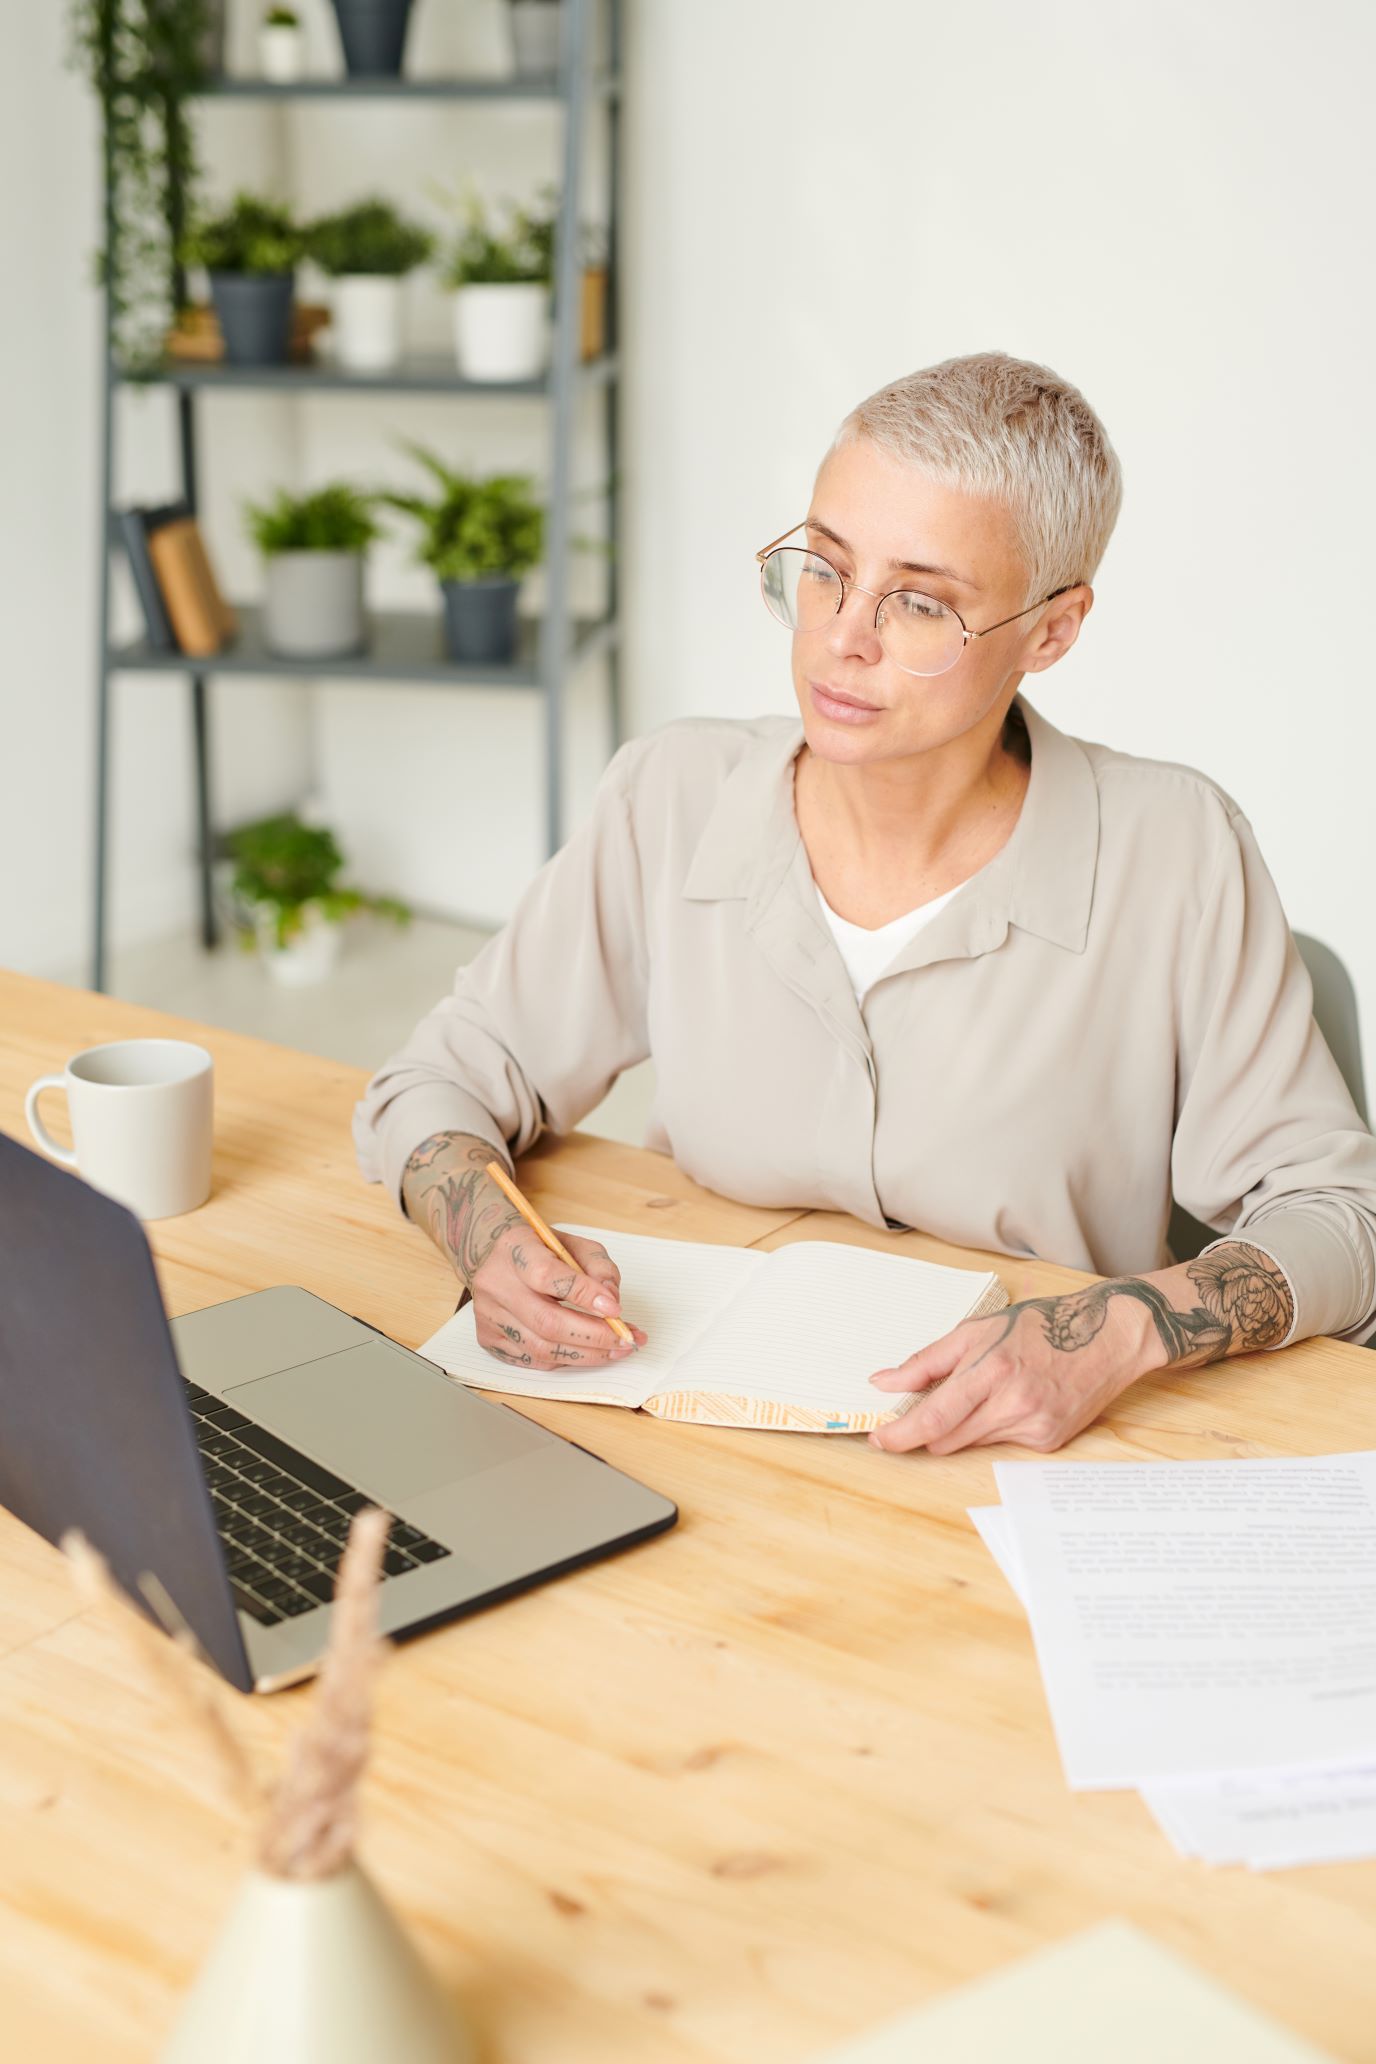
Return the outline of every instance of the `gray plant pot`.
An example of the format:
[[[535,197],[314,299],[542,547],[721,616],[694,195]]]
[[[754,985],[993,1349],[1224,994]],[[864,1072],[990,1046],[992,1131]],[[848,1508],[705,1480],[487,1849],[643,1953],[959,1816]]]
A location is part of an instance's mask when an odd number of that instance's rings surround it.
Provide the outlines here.
[[[209,277],[213,302],[223,337],[227,362],[239,365],[268,365],[288,362],[290,350],[295,274],[249,274],[212,272]]]
[[[446,652],[451,659],[464,662],[508,662],[515,657],[517,641],[517,600],[521,582],[513,577],[476,580],[442,580]]]
[[[333,0],[347,71],[352,76],[395,76],[401,73],[412,0]]]
[[[358,653],[366,643],[363,601],[363,553],[339,551],[291,551],[272,554],[266,561],[265,635],[270,649],[286,657],[327,658]]]

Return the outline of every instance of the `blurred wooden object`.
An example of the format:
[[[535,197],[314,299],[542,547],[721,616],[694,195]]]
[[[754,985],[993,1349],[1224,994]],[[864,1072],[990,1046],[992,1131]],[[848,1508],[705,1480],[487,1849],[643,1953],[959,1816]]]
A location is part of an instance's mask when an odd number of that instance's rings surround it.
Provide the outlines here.
[[[222,596],[196,519],[190,515],[175,518],[148,533],[147,543],[149,558],[178,648],[190,656],[207,657],[221,650],[235,635],[238,627],[235,612]]]
[[[520,1408],[679,1501],[681,1525],[656,1542],[406,1644],[384,1676],[361,1842],[362,1861],[505,2064],[791,2064],[1109,1915],[1118,1914],[1347,2064],[1371,2064],[1376,1864],[1268,1873],[1206,1869],[1176,1857],[1134,1793],[1070,1794],[1062,1777],[1024,1614],[969,1524],[966,1507],[993,1501],[992,1449],[942,1459],[879,1454],[865,1443],[677,1425],[626,1412],[532,1401]],[[52,2064],[143,2064],[165,2035],[248,1860],[179,1721],[137,1682],[111,1629],[75,1602],[58,1552],[0,1512],[0,2054]],[[173,1313],[278,1282],[299,1282],[414,1347],[455,1308],[457,1282],[427,1239],[356,1172],[348,1127],[362,1072],[96,995],[0,975],[0,1127],[23,1139],[22,1092],[35,1077],[95,1041],[141,1034],[195,1038],[216,1058],[216,1187],[200,1211],[149,1228],[164,1292]],[[1323,1339],[1133,1387],[1068,1453],[1095,1459],[1216,1458],[1376,1447],[1371,1354]],[[543,1144],[518,1165],[519,1184],[547,1219],[773,1247],[795,1238],[838,1238],[999,1271],[1014,1298],[1084,1282],[1076,1272],[814,1214],[742,1206],[699,1189],[662,1156],[580,1134]],[[243,1726],[273,1756],[304,1692],[242,1704]],[[92,1381],[99,1381],[99,1314],[92,1314]]]
[[[588,361],[600,357],[606,348],[606,309],[609,278],[607,268],[600,265],[585,267],[581,276],[581,319],[580,350],[582,361]]]
[[[181,308],[176,324],[166,331],[165,348],[168,358],[175,360],[215,363],[224,358],[223,341],[217,316],[210,303],[193,303]],[[331,310],[325,305],[295,302],[293,306],[291,352],[292,362],[313,361],[316,336],[331,322]]]

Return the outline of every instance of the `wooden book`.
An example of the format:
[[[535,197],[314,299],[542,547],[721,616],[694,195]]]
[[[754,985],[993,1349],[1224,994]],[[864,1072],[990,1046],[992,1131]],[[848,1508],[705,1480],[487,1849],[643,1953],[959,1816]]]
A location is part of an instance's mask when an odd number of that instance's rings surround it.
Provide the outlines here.
[[[237,630],[237,617],[221,595],[195,518],[189,516],[167,523],[149,534],[148,551],[172,628],[180,649],[189,656],[202,657],[217,653]]]
[[[1009,1300],[999,1277],[835,1242],[799,1241],[769,1253],[575,1226],[558,1229],[599,1239],[622,1270],[621,1313],[649,1335],[648,1345],[620,1361],[582,1374],[576,1366],[527,1373],[488,1355],[478,1344],[472,1305],[467,1303],[419,1349],[447,1372],[473,1387],[510,1394],[619,1405],[675,1420],[826,1433],[858,1433],[900,1416],[912,1404],[912,1394],[878,1391],[867,1381],[875,1371],[895,1366],[966,1319],[1001,1309]]]

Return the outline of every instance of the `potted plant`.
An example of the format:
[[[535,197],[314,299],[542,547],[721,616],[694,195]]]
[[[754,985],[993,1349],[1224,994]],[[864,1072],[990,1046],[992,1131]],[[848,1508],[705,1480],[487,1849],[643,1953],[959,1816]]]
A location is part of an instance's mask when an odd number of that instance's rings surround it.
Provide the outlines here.
[[[271,6],[265,14],[259,29],[259,53],[262,78],[272,83],[290,83],[301,79],[304,68],[304,37],[298,15],[291,6]]]
[[[478,192],[471,187],[460,205],[465,220],[445,267],[444,282],[453,292],[455,349],[459,370],[471,380],[510,381],[538,378],[547,363],[554,224],[554,214],[505,203],[505,226],[497,227]]]
[[[295,268],[302,254],[303,238],[285,206],[241,191],[226,214],[201,221],[191,232],[184,245],[185,261],[205,268],[229,363],[258,366],[286,362],[290,349]]]
[[[347,72],[355,76],[400,75],[411,9],[411,0],[333,0]]]
[[[332,279],[333,333],[337,361],[351,370],[370,371],[392,367],[401,356],[402,280],[431,255],[435,241],[427,230],[401,217],[387,200],[372,197],[317,221],[306,231],[308,256]]]
[[[231,889],[243,941],[250,949],[255,943],[270,974],[285,985],[300,986],[323,980],[337,960],[344,921],[358,912],[371,911],[401,925],[410,921],[409,907],[393,898],[373,895],[337,884],[345,861],[333,833],[326,826],[306,823],[291,811],[243,826],[228,836],[227,845],[234,864]]]
[[[461,662],[508,662],[515,656],[517,628],[516,608],[521,576],[541,559],[544,541],[544,511],[532,494],[533,482],[527,474],[468,476],[451,469],[435,454],[413,443],[408,448],[433,476],[440,490],[436,497],[390,493],[381,499],[419,522],[421,535],[416,557],[439,577],[443,599],[446,649],[450,657]]]
[[[510,0],[509,12],[512,34],[515,73],[519,76],[547,75],[557,72],[559,66],[561,9],[560,0]]]
[[[199,180],[196,132],[188,103],[212,71],[222,69],[223,9],[217,0],[160,0],[156,6],[134,5],[131,0],[70,0],[71,62],[83,72],[100,100],[114,195],[107,244],[98,257],[99,276],[109,298],[112,340],[125,373],[151,371],[161,358],[165,333],[183,293],[177,265],[188,203]]]
[[[271,650],[289,657],[327,658],[359,651],[365,642],[363,595],[364,554],[379,532],[373,514],[374,498],[341,480],[300,497],[281,490],[270,503],[246,505],[246,528],[266,561],[265,636]]]

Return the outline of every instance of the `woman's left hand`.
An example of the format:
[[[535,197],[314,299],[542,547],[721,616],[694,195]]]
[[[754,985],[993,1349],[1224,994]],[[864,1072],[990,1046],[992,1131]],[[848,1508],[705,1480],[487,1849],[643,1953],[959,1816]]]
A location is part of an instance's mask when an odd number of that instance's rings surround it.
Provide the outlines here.
[[[868,1434],[870,1443],[896,1453],[921,1448],[941,1456],[969,1446],[1007,1442],[1042,1451],[1056,1450],[1095,1420],[1112,1400],[1161,1359],[1152,1354],[1153,1331],[1148,1316],[1134,1300],[1107,1295],[1110,1286],[1097,1283],[1061,1296],[1028,1299],[989,1316],[968,1320],[894,1369],[880,1371],[870,1379],[879,1390],[928,1393],[901,1416]]]

